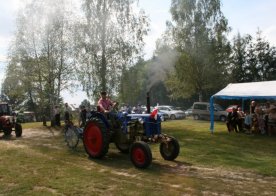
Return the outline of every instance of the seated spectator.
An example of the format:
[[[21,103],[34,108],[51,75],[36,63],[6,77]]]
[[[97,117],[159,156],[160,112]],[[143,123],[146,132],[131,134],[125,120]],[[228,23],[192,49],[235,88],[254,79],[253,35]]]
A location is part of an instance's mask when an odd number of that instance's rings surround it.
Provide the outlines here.
[[[245,133],[247,133],[251,134],[252,133],[251,130],[252,132],[251,128],[252,124],[252,119],[250,113],[249,115],[249,111],[245,111],[244,123]]]
[[[258,118],[256,114],[254,114],[256,113],[252,114],[252,133],[256,133],[254,134],[259,133],[259,129]]]
[[[261,108],[258,106],[256,106],[255,110],[256,118],[257,116],[258,126],[257,133],[265,134],[265,124],[263,114],[264,114],[262,108]]]
[[[265,126],[265,130],[268,135],[268,119],[270,108],[270,103],[268,102],[266,102],[265,107],[263,113],[264,111],[264,117],[263,115]]]
[[[266,133],[265,128],[265,122],[263,118],[258,116],[257,118],[258,120],[259,131],[261,134],[265,134]]]
[[[250,114],[254,114],[255,113],[255,109],[257,105],[257,103],[253,100],[252,102],[251,100],[250,109]]]
[[[272,105],[271,106],[269,111],[268,120],[268,135],[272,135],[273,130],[276,128],[276,106]]]
[[[138,114],[142,114],[142,109],[140,104],[138,104],[136,108],[136,113]]]

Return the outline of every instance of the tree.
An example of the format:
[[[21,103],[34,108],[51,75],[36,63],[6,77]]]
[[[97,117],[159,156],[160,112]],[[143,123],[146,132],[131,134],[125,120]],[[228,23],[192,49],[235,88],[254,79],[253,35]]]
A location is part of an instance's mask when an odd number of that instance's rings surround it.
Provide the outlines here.
[[[78,68],[79,78],[84,89],[89,97],[97,95],[99,91],[105,90],[110,94],[119,94],[117,93],[123,89],[119,89],[122,74],[127,70],[140,55],[141,50],[144,44],[143,38],[147,33],[148,22],[144,12],[135,13],[134,6],[135,0],[125,0],[121,1],[113,0],[83,0],[82,6],[85,16],[81,24],[76,25],[77,31],[75,40],[76,62]]]
[[[246,82],[248,81],[248,77],[247,76],[249,73],[246,69],[248,61],[247,60],[247,55],[250,43],[252,42],[252,37],[249,35],[244,36],[246,37],[240,37],[242,36],[238,33],[234,38],[232,50],[230,69],[229,73],[231,73],[231,77],[230,81],[234,83],[237,82],[237,83],[242,82]]]
[[[138,104],[146,104],[146,93],[150,91],[151,105],[156,105],[157,103],[162,104],[170,104],[171,100],[166,89],[164,82],[167,76],[167,71],[169,71],[172,67],[174,56],[175,54],[167,48],[163,47],[155,51],[155,56],[151,59],[147,61],[141,59],[123,75],[123,79],[121,85],[122,92],[119,97],[119,98],[122,103],[126,103],[134,106]]]
[[[180,97],[187,98],[193,96],[195,93],[198,94],[199,100],[202,100],[204,95],[216,90],[225,84],[226,67],[229,60],[230,50],[230,45],[225,36],[230,29],[228,27],[228,23],[221,11],[221,5],[220,0],[197,0],[193,1],[187,0],[172,0],[171,12],[173,22],[167,25],[172,32],[174,41],[176,48],[179,53],[179,57],[175,65],[175,70],[171,73],[166,85],[172,97],[178,98]]]
[[[276,59],[276,52],[275,47],[270,47],[270,44],[261,36],[261,32],[258,28],[255,46],[255,50],[254,50],[256,58],[256,76],[255,78],[259,81],[265,81],[269,79],[273,79],[273,73],[274,75],[274,79],[276,79],[275,74],[276,69],[275,65]]]
[[[16,59],[15,58],[11,60],[7,67],[6,73],[7,73],[3,83],[2,86],[2,93],[0,94],[6,94],[10,103],[11,104],[15,104],[22,103],[25,99],[26,98],[25,93],[25,89],[23,85],[23,83],[20,76],[22,75],[22,68],[16,63]]]
[[[54,105],[59,103],[61,99],[60,94],[61,90],[68,88],[72,82],[73,68],[71,40],[72,36],[71,29],[71,23],[68,17],[72,15],[65,5],[63,0],[50,0],[46,1],[33,1],[29,4],[18,14],[17,25],[14,42],[11,46],[10,59],[12,59],[8,66],[7,72],[7,76],[10,77],[14,74],[12,67],[19,66],[20,82],[23,91],[20,96],[25,98],[25,102],[33,105],[35,104],[41,107],[39,110],[44,112],[45,106],[47,109],[49,114],[51,114],[51,110]],[[11,98],[13,96],[8,89],[6,93]],[[5,79],[4,86],[8,86],[8,80]],[[15,76],[9,81],[16,80]]]
[[[119,96],[119,98],[120,102],[125,103],[132,105],[136,105],[138,103],[142,104],[141,103],[142,97],[146,95],[146,82],[147,78],[146,73],[146,62],[142,59],[140,59],[135,65],[126,70],[122,76],[122,79],[120,85],[121,92]]]
[[[276,52],[275,47],[270,47],[270,44],[262,38],[260,29],[259,31],[258,29],[256,39],[249,35],[242,37],[238,34],[234,39],[232,57],[231,65],[230,68],[231,82],[253,82],[260,81],[275,80],[275,76],[276,68],[275,64],[276,60]]]

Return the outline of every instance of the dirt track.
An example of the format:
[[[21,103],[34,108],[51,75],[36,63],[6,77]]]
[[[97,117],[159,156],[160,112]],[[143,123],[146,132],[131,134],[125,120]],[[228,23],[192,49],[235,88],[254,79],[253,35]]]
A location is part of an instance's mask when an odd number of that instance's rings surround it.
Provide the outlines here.
[[[264,176],[253,173],[246,171],[230,171],[223,168],[214,168],[200,167],[181,162],[176,161],[165,165],[160,163],[160,167],[165,170],[170,174],[173,174],[175,178],[183,179],[182,178],[195,180],[202,184],[205,190],[211,190],[209,191],[203,191],[202,194],[205,195],[220,195],[222,191],[225,195],[259,195],[261,192],[261,195],[276,195],[276,178],[274,177]],[[50,139],[54,136],[58,137],[63,133],[59,130],[55,130],[47,129],[42,130],[32,129],[25,129],[22,138],[16,138],[14,135],[8,138],[0,137],[0,143],[1,145],[1,140],[5,142],[6,145],[10,145],[17,148],[25,147],[21,145],[26,145],[30,142],[37,142],[45,146],[50,146],[57,149],[64,148],[59,144],[53,145]],[[186,191],[190,192],[189,187],[183,187],[183,184],[179,183],[169,184],[173,188],[183,188],[184,193]],[[131,176],[133,175],[126,172],[117,171],[112,171],[122,174],[120,175]],[[157,163],[159,165],[158,160],[154,160],[153,164]],[[214,192],[213,190],[213,186],[217,186]]]

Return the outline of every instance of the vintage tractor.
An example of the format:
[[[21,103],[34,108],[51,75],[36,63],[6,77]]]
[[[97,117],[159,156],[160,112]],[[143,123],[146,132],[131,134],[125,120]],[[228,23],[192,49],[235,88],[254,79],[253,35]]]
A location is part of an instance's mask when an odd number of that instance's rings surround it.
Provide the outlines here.
[[[111,112],[108,114],[92,111],[90,120],[87,123],[83,131],[83,143],[86,151],[91,158],[101,158],[108,152],[109,144],[113,142],[120,151],[124,153],[130,153],[130,158],[133,164],[138,168],[146,168],[152,163],[152,154],[149,145],[151,143],[160,143],[160,153],[165,160],[173,160],[178,156],[180,148],[177,140],[173,137],[161,133],[161,121],[160,116],[157,115],[157,111],[155,110],[150,114],[130,114],[119,112]]]
[[[2,102],[1,104],[0,102],[0,131],[3,131],[5,136],[7,136],[11,135],[12,131],[16,131],[15,132],[16,137],[20,137],[22,134],[22,128],[21,124],[17,123],[16,120],[16,116],[12,114],[12,111],[10,106],[6,103]]]

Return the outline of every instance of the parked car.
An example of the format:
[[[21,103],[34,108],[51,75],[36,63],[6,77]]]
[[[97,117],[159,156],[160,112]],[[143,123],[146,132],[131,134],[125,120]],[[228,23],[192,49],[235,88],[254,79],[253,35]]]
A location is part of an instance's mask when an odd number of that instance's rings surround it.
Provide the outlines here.
[[[174,120],[175,119],[182,119],[186,118],[185,112],[181,110],[179,110],[172,106],[164,105],[160,105],[155,107],[161,112],[168,114],[170,119]]]
[[[194,119],[197,120],[201,119],[204,120],[210,120],[210,104],[207,102],[195,102],[192,107],[192,114]],[[224,110],[223,110],[221,106],[217,104],[214,104],[214,120],[226,121],[227,116],[227,112]]]
[[[22,123],[31,122],[36,122],[35,113],[31,111],[26,111],[24,112],[16,112],[17,123],[18,122]]]
[[[185,110],[185,115],[188,116],[192,116],[192,107],[188,108],[190,109]]]
[[[169,115],[166,113],[162,112],[158,110],[158,115],[160,115],[161,121],[165,121],[169,119]],[[142,113],[146,113],[147,111],[147,110],[146,106],[142,106],[141,109],[142,109]],[[150,110],[153,111],[154,107],[153,108],[151,105]]]
[[[158,115],[160,115],[161,121],[165,121],[169,119],[169,115],[163,112],[159,111],[158,110]]]

